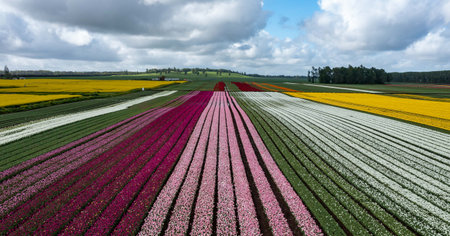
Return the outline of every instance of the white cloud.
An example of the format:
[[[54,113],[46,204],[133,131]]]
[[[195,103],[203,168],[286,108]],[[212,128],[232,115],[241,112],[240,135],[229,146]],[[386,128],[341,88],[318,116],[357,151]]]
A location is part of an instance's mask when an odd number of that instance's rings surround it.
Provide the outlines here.
[[[268,14],[262,10],[261,0],[212,0],[208,1],[202,0],[131,0],[127,1],[119,0],[44,0],[37,1],[30,0],[17,0],[6,3],[11,7],[37,20],[49,22],[87,30],[91,32],[110,34],[119,34],[123,36],[139,36],[148,39],[147,47],[152,47],[152,41],[156,38],[162,38],[182,42],[185,46],[208,43],[239,41],[250,37],[265,27]]]
[[[79,46],[85,46],[91,43],[93,39],[93,38],[88,31],[79,29],[70,29],[63,27],[65,28],[61,28],[56,31],[57,35],[63,40],[74,45]]]
[[[48,59],[52,58],[66,60],[106,61],[118,61],[117,50],[106,44],[102,37],[93,37],[87,31],[61,27],[57,24],[45,23],[43,24],[34,20],[22,16],[18,13],[4,12],[0,11],[0,53],[23,57],[33,58]]]
[[[343,50],[371,50],[375,51],[394,50],[402,50],[406,48],[417,40],[425,36],[437,24],[441,23],[441,18],[440,9],[444,3],[449,1],[435,0],[351,0],[346,1],[334,0],[323,0],[319,1],[321,11],[316,13],[314,17],[306,22],[305,26],[309,34],[311,41],[323,46],[337,48]]]
[[[409,57],[413,58],[417,58],[434,61],[450,60],[450,33],[449,29],[443,28],[436,31],[428,33],[427,36],[411,45],[411,46],[407,48],[406,53]]]

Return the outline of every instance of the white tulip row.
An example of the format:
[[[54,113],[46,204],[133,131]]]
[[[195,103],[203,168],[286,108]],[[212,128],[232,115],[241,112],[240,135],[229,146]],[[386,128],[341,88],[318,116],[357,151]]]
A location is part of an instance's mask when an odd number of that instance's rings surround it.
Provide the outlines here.
[[[118,111],[126,109],[131,106],[148,101],[161,97],[168,96],[176,92],[177,91],[164,91],[159,93],[120,103],[103,108],[99,108],[87,111],[64,115],[46,119],[23,124],[12,127],[7,128],[0,131],[0,145],[1,145],[29,136],[36,134],[58,127],[82,120]]]
[[[349,178],[356,175],[360,179],[359,184],[360,189],[378,200],[384,208],[394,210],[398,214],[411,219],[417,226],[425,231],[432,232],[439,228],[440,232],[450,233],[450,174],[450,153],[448,146],[450,135],[399,121],[369,114],[312,102],[278,93],[241,93],[237,95],[245,99],[257,109],[262,109],[270,114],[294,133],[324,159],[335,167],[340,173]]]

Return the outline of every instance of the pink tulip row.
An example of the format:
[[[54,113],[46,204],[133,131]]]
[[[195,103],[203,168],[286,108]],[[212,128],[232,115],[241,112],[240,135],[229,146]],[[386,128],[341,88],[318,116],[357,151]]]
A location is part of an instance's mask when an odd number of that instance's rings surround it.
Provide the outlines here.
[[[199,192],[195,206],[194,216],[191,234],[196,235],[212,235],[212,226],[214,210],[216,178],[217,155],[219,120],[221,103],[220,98],[216,95],[214,99],[216,100],[216,105],[214,109],[214,113],[211,126],[206,154],[206,158],[200,186],[199,187]]]
[[[222,235],[226,234],[237,235],[236,220],[235,202],[230,160],[229,139],[227,127],[227,114],[224,112],[229,109],[225,109],[227,102],[226,98],[222,93],[220,97],[221,101],[219,123],[219,138],[218,167],[217,176],[218,180],[217,193],[218,197],[217,202],[217,227],[216,225],[217,234]],[[236,148],[238,152],[240,150]],[[255,227],[258,227],[257,223]]]
[[[256,153],[252,146],[249,135],[246,131],[245,127],[246,123],[242,120],[237,110],[238,104],[234,103],[231,97],[228,97],[231,104],[230,106],[234,117],[239,134],[245,153],[251,174],[253,177],[259,197],[263,205],[264,212],[267,216],[273,234],[278,235],[290,235],[291,230],[273,191],[272,190],[261,166],[259,165]]]
[[[233,115],[228,106],[225,111],[229,141],[229,145],[233,175],[237,209],[239,224],[239,228],[242,235],[260,235],[261,233],[259,228],[259,224],[249,184],[244,166],[234,125],[233,119]],[[229,98],[227,96],[227,104],[231,105]]]
[[[231,97],[232,101],[236,104],[236,108],[242,116],[246,124],[265,165],[287,204],[295,218],[297,222],[298,227],[302,229],[305,235],[321,235],[322,231],[300,198],[296,193],[271,156],[267,148],[264,144],[256,129],[247,114],[243,111],[241,107],[237,105],[235,98]]]
[[[279,192],[288,206],[297,223],[304,233],[308,235],[320,235],[321,231],[308,211],[276,165],[258,134],[249,119],[233,98],[226,92],[215,92],[208,106],[204,111],[175,169],[150,210],[141,229],[140,235],[154,235],[161,234],[165,223],[167,228],[164,233],[169,235],[188,234],[231,234],[258,235],[262,234],[259,220],[265,220],[257,217],[266,217],[272,233],[276,235],[292,235],[293,233],[274,191]],[[256,197],[260,199],[265,216],[258,216],[253,199]],[[277,189],[273,190],[268,177],[275,183]],[[251,192],[250,186],[251,182],[256,192]],[[247,179],[246,167],[252,180]],[[252,140],[257,145],[255,150],[252,144]],[[241,155],[241,146],[245,156]],[[260,165],[261,161],[264,167]]]
[[[134,163],[134,158],[138,157],[138,151],[132,147],[138,147],[142,152],[146,150],[149,144],[161,138],[161,133],[150,132],[150,129],[157,129],[165,132],[167,128],[162,124],[167,123],[168,118],[173,117],[174,112],[168,112],[161,116],[157,119],[146,116],[148,120],[140,119],[136,122],[141,129],[131,137],[100,155],[100,156],[88,162],[67,175],[62,179],[57,181],[57,178],[45,178],[48,182],[53,184],[8,215],[0,221],[0,233],[12,228],[16,225],[23,223],[13,232],[9,232],[20,234],[29,232],[41,226],[37,232],[44,233],[54,232],[59,229],[85,206],[87,201],[91,200],[86,193],[90,193],[101,190],[104,184],[101,180],[110,182],[119,174],[123,172],[128,168],[127,164]],[[95,151],[110,143],[111,139],[104,139],[93,145],[93,150],[89,151]],[[186,108],[183,110],[178,110],[177,113],[185,115],[187,111],[192,110],[192,108]],[[150,134],[154,134],[151,142],[147,142],[146,145],[140,145],[147,139],[151,139]],[[45,202],[51,200],[44,208],[39,209]],[[203,97],[194,101],[195,103],[206,98]],[[116,166],[122,166],[122,169],[117,170]],[[159,145],[163,144],[164,139],[160,140]],[[115,171],[108,171],[115,167]],[[151,157],[153,155],[148,155],[147,159]],[[84,155],[80,159],[86,159]],[[91,192],[86,190],[88,189],[94,190]],[[115,132],[120,135],[124,133]],[[143,161],[141,167],[146,163]],[[101,203],[104,199],[99,199]],[[172,124],[178,124],[176,121]],[[61,176],[65,173],[59,173]],[[45,221],[45,227],[42,225]]]

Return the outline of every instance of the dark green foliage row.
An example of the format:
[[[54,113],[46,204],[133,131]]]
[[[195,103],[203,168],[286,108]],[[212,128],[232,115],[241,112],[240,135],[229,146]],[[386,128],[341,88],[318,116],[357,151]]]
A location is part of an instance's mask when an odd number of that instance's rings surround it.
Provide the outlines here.
[[[152,108],[159,107],[165,105],[170,101],[186,93],[187,92],[178,92],[168,96],[157,98],[153,100],[133,106],[127,109],[99,116],[76,122],[59,127],[31,136],[0,146],[0,171],[7,169],[20,163],[40,155],[93,133],[123,120]],[[168,104],[172,106],[177,104]]]

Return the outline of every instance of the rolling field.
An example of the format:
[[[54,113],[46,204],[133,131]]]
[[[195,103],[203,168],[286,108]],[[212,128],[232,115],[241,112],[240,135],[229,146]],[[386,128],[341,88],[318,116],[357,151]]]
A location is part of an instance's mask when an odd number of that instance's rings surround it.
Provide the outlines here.
[[[246,81],[230,79],[195,81],[167,86],[157,90],[63,104],[22,112],[0,115],[0,235],[283,235],[450,235],[450,166],[449,99],[443,89],[426,87],[420,94],[404,92],[412,87],[389,86],[404,91],[397,93],[371,94],[380,91],[379,86],[350,86],[341,89],[334,85],[323,87],[293,82],[265,80]],[[123,88],[113,81],[105,91],[115,91]]]

